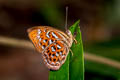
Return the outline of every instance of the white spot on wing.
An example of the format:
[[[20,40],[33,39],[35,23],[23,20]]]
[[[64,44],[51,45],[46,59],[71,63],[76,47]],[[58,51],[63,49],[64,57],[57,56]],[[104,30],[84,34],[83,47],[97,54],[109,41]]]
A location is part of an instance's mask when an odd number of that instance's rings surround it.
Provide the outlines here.
[[[54,52],[55,51],[54,47],[51,47],[52,51]]]
[[[52,44],[52,42],[53,41],[49,40],[49,44]]]
[[[60,56],[59,55],[56,51],[56,56]]]
[[[54,64],[54,62],[50,63],[53,64]]]
[[[40,39],[40,35],[41,31],[42,30],[38,29],[38,33],[37,38]]]
[[[60,49],[62,47],[60,45],[56,45],[58,46],[56,47]]]
[[[42,46],[42,49],[44,49],[44,46]]]
[[[41,38],[39,38],[39,41],[41,41]]]
[[[46,34],[47,38],[50,38],[49,33],[50,32],[49,30]]]
[[[37,37],[39,40],[40,36],[40,35],[38,35]]]
[[[56,36],[56,35],[53,31],[52,34],[55,38],[58,38],[58,36]]]
[[[38,29],[38,33],[40,36],[41,31],[42,30]]]
[[[62,52],[58,53],[61,55],[62,55]]]
[[[55,56],[51,55],[52,58]]]
[[[46,41],[47,40],[43,40],[44,44]]]

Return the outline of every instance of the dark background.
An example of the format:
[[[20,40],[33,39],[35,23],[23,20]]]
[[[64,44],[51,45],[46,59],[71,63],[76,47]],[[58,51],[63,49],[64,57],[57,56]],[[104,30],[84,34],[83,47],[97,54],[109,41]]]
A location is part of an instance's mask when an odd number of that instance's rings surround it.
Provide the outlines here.
[[[0,36],[2,36],[12,38],[27,40],[29,40],[26,30],[31,27],[41,25],[52,26],[59,29],[64,31],[65,29],[64,25],[65,23],[65,7],[67,6],[69,7],[68,16],[68,27],[73,24],[73,23],[79,19],[80,19],[80,25],[84,47],[84,51],[95,55],[100,56],[111,59],[112,60],[118,61],[120,65],[120,0],[0,0]],[[0,44],[0,80],[48,80],[48,71],[49,71],[45,66],[42,61],[41,55],[36,51],[34,50],[24,48],[5,45],[1,43]],[[118,70],[117,68],[96,62],[87,60],[85,60],[85,80],[120,80],[120,67]]]

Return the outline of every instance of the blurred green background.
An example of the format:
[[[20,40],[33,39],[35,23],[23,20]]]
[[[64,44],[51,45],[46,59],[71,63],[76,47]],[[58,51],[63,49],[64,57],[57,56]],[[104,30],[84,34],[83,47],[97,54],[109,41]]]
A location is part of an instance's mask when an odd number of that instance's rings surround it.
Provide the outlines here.
[[[118,62],[118,68],[112,66],[111,62],[111,66],[103,63],[98,62],[85,59],[85,80],[120,80],[120,0],[0,0],[0,36],[2,36],[12,38],[27,40],[29,40],[27,34],[26,30],[31,27],[41,25],[52,26],[61,30],[65,31],[65,7],[67,6],[69,7],[68,18],[68,27],[73,24],[76,20],[80,19],[80,25],[84,47],[84,52],[86,53],[92,54],[113,60]],[[48,80],[48,70],[43,63],[41,56],[37,51],[29,49],[11,46],[3,45],[5,44],[0,43],[0,80]]]

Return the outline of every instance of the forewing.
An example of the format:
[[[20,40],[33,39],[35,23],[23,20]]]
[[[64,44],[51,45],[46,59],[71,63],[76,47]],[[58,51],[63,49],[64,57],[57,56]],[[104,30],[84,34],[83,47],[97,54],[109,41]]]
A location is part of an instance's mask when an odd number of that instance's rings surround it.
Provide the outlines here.
[[[50,26],[49,28],[45,27],[35,27],[28,29],[29,38],[31,39],[34,45],[39,52],[42,52],[47,46],[51,44],[57,40],[61,40],[62,39],[61,35],[60,35],[56,32],[51,29],[50,30]]]

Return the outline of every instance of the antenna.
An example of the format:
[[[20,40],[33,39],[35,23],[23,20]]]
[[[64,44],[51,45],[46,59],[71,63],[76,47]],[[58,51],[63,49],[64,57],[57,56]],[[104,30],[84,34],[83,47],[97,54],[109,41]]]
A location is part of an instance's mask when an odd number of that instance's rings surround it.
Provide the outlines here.
[[[67,31],[67,25],[68,13],[68,6],[66,6],[66,12],[65,23],[65,28]]]

